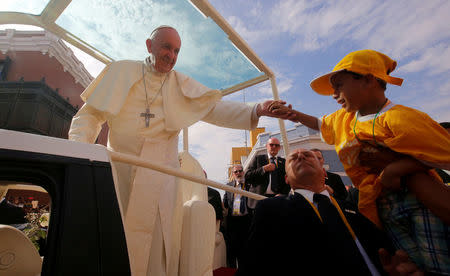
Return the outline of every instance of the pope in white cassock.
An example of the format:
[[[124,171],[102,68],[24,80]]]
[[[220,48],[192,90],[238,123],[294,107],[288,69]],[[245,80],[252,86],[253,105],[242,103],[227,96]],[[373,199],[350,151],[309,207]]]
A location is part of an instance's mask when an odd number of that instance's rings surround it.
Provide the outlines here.
[[[252,106],[237,102],[221,101],[221,93],[217,90],[212,90],[173,69],[182,43],[176,30],[168,26],[161,26],[153,31],[146,43],[150,56],[144,62],[126,60],[110,63],[80,96],[85,103],[74,117],[69,132],[69,140],[94,143],[101,129],[101,125],[106,121],[109,127],[108,140],[108,148],[114,151],[134,155],[169,166],[178,168],[178,135],[181,129],[189,126],[200,120],[220,126],[232,128],[251,129],[256,127],[260,115],[273,116],[268,110],[269,101]],[[114,161],[118,182],[119,204],[124,215],[124,222],[132,273],[134,275],[178,275],[182,212],[182,204],[176,178],[155,171]]]

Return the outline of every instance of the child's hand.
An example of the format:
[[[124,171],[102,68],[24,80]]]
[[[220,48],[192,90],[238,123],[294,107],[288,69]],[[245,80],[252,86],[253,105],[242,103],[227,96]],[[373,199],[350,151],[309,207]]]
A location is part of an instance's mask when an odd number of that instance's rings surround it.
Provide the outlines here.
[[[401,276],[406,275],[419,276],[423,276],[424,274],[415,263],[412,262],[406,252],[402,250],[397,250],[394,256],[392,256],[383,248],[379,250],[379,254],[380,260],[384,270],[391,276]]]

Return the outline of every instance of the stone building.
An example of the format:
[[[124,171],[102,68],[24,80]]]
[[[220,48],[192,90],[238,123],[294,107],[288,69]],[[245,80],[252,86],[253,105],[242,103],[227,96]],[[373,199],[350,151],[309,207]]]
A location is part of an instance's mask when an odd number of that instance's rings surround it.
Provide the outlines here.
[[[20,31],[12,29],[0,31],[0,128],[56,137],[61,138],[67,138],[71,120],[78,109],[83,104],[80,95],[93,79],[79,59],[75,56],[73,51],[60,39],[48,31]],[[104,129],[98,140],[99,143],[106,144],[106,133]]]

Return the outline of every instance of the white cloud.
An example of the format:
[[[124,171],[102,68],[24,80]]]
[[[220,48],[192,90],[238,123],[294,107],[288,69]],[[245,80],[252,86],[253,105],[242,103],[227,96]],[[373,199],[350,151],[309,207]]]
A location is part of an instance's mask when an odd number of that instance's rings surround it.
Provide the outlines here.
[[[425,2],[416,0],[392,1],[385,2],[373,1],[360,1],[356,0],[346,1],[302,1],[289,0],[281,1],[272,9],[272,13],[264,16],[271,19],[270,21],[273,27],[289,35],[294,41],[290,49],[290,54],[312,51],[334,47],[338,42],[347,43],[355,42],[360,44],[360,48],[370,48],[380,50],[400,59],[421,53],[426,49],[433,46],[450,37],[450,30],[448,22],[448,14],[450,14],[450,2],[433,0]]]
[[[441,43],[435,46],[423,50],[423,51],[418,57],[410,62],[399,68],[399,72],[405,71],[406,73],[411,72],[417,72],[424,71],[428,75],[440,74],[445,72],[450,71],[450,46],[446,43]]]
[[[293,80],[287,78],[281,77],[279,81],[278,83],[277,81],[277,87],[278,93],[280,96],[291,89],[293,86]],[[265,83],[256,89],[264,95],[268,95],[272,96],[273,92],[272,87],[270,82],[266,82],[268,83]]]
[[[449,92],[446,96],[436,97],[425,99],[420,103],[420,107],[419,108],[420,110],[425,112],[426,113],[431,117],[438,122],[446,121],[450,121],[450,109],[448,108],[450,105],[450,97]]]
[[[244,145],[245,137],[244,130],[236,130],[218,127],[213,125],[202,122],[199,122],[189,128],[189,143],[191,148],[190,150],[195,156],[207,173],[209,179],[211,179],[223,183],[227,180],[227,169],[231,163],[231,147],[243,147]]]
[[[258,44],[264,41],[269,37],[275,35],[275,30],[271,29],[263,28],[251,28],[256,24],[249,24],[240,18],[236,16],[230,16],[226,19],[229,23],[241,37],[245,38],[246,42],[252,45]],[[253,15],[257,15],[254,12]]]

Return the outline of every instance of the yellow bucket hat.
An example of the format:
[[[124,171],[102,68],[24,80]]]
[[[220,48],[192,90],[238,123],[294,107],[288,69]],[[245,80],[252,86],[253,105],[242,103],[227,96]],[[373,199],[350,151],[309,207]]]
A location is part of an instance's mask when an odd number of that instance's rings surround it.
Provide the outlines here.
[[[361,50],[352,52],[347,55],[336,65],[332,71],[311,81],[310,85],[313,90],[319,94],[324,95],[331,95],[335,92],[330,82],[330,77],[340,71],[346,70],[363,75],[370,74],[388,83],[401,86],[403,79],[390,76],[388,75],[397,67],[397,62],[393,60],[385,54],[372,50]]]

